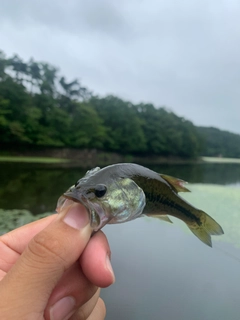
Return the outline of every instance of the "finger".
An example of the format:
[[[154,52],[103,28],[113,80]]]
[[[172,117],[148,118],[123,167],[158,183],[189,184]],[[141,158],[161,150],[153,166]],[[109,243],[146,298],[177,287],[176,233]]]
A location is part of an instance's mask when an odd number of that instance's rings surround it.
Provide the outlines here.
[[[55,304],[63,298],[71,296],[75,299],[75,309],[84,304],[95,294],[98,288],[88,280],[82,271],[79,262],[75,262],[68,270],[66,270],[64,274],[54,289],[48,302],[45,312],[46,315],[53,313],[52,309]]]
[[[111,253],[107,239],[103,232],[99,231],[92,237],[90,242],[89,242],[80,259],[80,263],[82,267],[83,272],[89,280],[97,286],[102,287],[107,287],[115,282],[115,278],[113,270],[111,265],[110,258]]]
[[[63,212],[58,215],[51,223],[31,240],[21,256],[1,282],[0,291],[0,296],[5,298],[0,299],[0,310],[5,309],[13,303],[13,305],[18,304],[23,306],[21,312],[27,304],[28,313],[31,313],[31,308],[34,308],[34,312],[42,312],[45,308],[52,291],[65,272],[78,258],[81,254],[90,238],[92,231],[90,227],[88,214],[85,208],[79,204],[75,203],[70,207],[65,208]]]
[[[49,216],[33,222],[18,228],[10,232],[5,234],[0,237],[0,241],[7,245],[10,248],[20,254],[21,254],[28,244],[31,239],[38,233],[46,227],[59,215],[55,214],[54,214]]]
[[[90,315],[86,320],[104,320],[106,316],[106,309],[104,301],[100,298],[99,298],[95,307]]]
[[[26,247],[30,240],[38,233],[48,225],[55,219],[57,215],[54,215],[47,217],[24,226],[14,230],[0,237],[0,268],[1,272],[0,276],[8,272],[10,269],[16,262],[20,255]]]
[[[66,271],[52,292],[46,311],[50,310],[51,306],[53,305],[62,298],[66,296],[70,296],[75,297],[76,305],[79,306],[86,302],[81,295],[83,291],[88,298],[95,292],[98,286],[104,287],[108,286],[114,282],[114,275],[108,264],[108,257],[110,253],[110,249],[105,235],[101,231],[92,237],[89,242],[82,255],[81,261],[84,261],[81,265],[77,262]]]
[[[1,270],[0,271],[0,281],[3,279],[6,274],[7,273]]]
[[[94,312],[94,308],[98,310],[97,317],[95,318],[96,320],[103,319],[104,319],[106,312],[106,308],[104,303],[102,299],[100,297],[99,299],[100,289],[98,289],[94,296],[86,303],[82,306],[74,313],[70,319],[71,320],[84,320],[89,319],[90,315]],[[102,313],[102,317],[101,315]]]
[[[98,288],[93,296],[84,304],[77,309],[70,319],[71,320],[84,320],[88,318],[88,317],[91,313],[96,305],[99,298],[100,292],[100,288]]]

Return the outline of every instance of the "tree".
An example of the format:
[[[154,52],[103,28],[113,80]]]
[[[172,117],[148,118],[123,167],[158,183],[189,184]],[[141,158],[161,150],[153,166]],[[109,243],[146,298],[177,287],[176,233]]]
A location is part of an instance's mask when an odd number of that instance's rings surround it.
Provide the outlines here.
[[[23,62],[23,61],[18,55],[14,55],[12,58],[8,59],[8,64],[12,69],[15,73],[16,81],[20,83],[21,83],[25,80],[27,80],[25,76],[29,75],[28,74],[27,68],[27,64]]]
[[[105,98],[101,98],[95,97],[90,100],[90,104],[93,105],[102,120],[105,127],[107,131],[107,139],[105,145],[106,148],[114,151],[118,151],[122,153],[139,152],[143,152],[146,148],[146,143],[142,127],[142,123],[138,116],[137,112],[134,109],[132,104],[113,96],[108,96]]]
[[[71,140],[70,144],[74,147],[87,148],[94,148],[103,149],[105,141],[107,137],[107,132],[102,120],[99,116],[94,108],[90,105],[84,102],[80,103],[75,103],[75,108],[71,123],[71,135],[70,133]]]
[[[7,66],[7,62],[5,54],[0,50],[0,80],[4,80],[6,76],[6,74],[5,70]]]
[[[36,62],[32,59],[31,58],[28,64],[28,73],[31,78],[31,94],[33,90],[33,86],[34,87],[38,88],[41,80],[41,66]]]
[[[41,63],[41,78],[40,89],[42,94],[48,95],[54,97],[55,97],[56,93],[56,91],[55,82],[57,77],[58,69],[46,63]]]
[[[59,76],[59,70],[50,64],[36,61],[32,58],[26,63],[16,55],[7,59],[0,50],[0,125],[1,143],[7,147],[28,146],[91,148],[95,148],[127,154],[132,154],[191,157],[198,157],[203,138],[207,141],[207,154],[240,155],[240,148],[236,147],[236,143],[240,146],[239,137],[234,135],[211,130],[207,132],[199,132],[191,122],[178,116],[166,108],[157,108],[151,104],[134,104],[111,95],[101,98],[92,95],[88,89],[82,86],[77,79],[67,83],[65,76]]]
[[[76,98],[80,96],[80,88],[81,88],[78,80],[76,79],[71,82],[67,83],[66,84],[65,77],[61,77],[59,81],[65,93],[65,96],[70,99]]]

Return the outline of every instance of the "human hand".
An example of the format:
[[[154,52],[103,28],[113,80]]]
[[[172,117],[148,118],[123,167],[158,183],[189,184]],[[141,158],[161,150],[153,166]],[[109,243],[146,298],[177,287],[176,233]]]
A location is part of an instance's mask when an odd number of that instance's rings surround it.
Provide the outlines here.
[[[21,227],[0,237],[0,310],[1,320],[25,319],[36,320],[80,320],[84,319],[95,320],[104,319],[106,311],[104,303],[99,297],[99,287],[105,287],[111,285],[114,281],[114,276],[109,259],[110,251],[106,237],[100,231],[91,238],[91,230],[87,211],[82,205],[75,203],[71,206],[66,207],[57,215],[53,215]]]

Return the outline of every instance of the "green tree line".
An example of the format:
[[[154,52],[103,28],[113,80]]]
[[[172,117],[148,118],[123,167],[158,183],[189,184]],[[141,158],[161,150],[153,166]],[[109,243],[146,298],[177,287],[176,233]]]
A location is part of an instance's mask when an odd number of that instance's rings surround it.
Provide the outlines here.
[[[223,157],[240,158],[240,136],[239,134],[235,134],[230,132],[211,127],[198,127],[199,134],[203,137],[204,144],[203,145],[202,153],[207,156],[214,156],[214,157],[218,156]]]
[[[26,62],[17,55],[7,58],[4,52],[0,51],[0,142],[2,150],[23,147],[39,148],[46,147],[93,148],[127,154],[174,156],[192,158],[200,155],[206,137],[189,121],[177,115],[165,108],[157,108],[151,104],[134,104],[114,96],[99,97],[94,94],[76,79],[69,81],[61,75],[59,69],[45,62],[38,62],[32,59]]]

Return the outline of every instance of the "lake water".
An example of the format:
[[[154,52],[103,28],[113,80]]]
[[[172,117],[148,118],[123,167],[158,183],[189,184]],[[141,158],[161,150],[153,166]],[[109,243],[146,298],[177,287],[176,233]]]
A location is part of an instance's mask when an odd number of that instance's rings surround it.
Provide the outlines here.
[[[173,320],[239,320],[240,314],[240,164],[199,164],[197,165],[164,165],[152,167],[156,171],[175,176],[189,181],[188,188],[193,192],[182,194],[189,202],[207,212],[219,222],[225,231],[224,236],[212,237],[214,248],[209,248],[197,239],[181,221],[174,219],[174,225],[148,218],[143,218],[124,224],[107,226],[103,229],[108,238],[112,252],[112,262],[116,277],[116,283],[112,286],[101,291],[107,306],[107,320],[120,320],[124,319],[139,320],[154,319]],[[1,176],[0,183],[0,208],[7,209],[27,209],[35,214],[54,210],[58,196],[83,175],[85,170],[77,168],[65,168],[60,166],[13,163],[0,163],[0,169]]]

